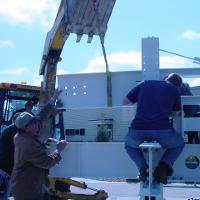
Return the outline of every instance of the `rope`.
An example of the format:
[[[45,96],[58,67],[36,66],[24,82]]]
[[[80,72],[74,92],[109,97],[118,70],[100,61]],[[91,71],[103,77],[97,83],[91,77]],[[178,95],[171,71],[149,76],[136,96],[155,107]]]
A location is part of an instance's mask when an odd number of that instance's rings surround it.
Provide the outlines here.
[[[104,35],[101,33],[99,32],[101,31],[100,28],[101,27],[99,15],[97,5],[97,0],[92,0],[93,2],[93,6],[95,14],[97,26],[98,33],[100,40],[102,48],[104,58],[106,65],[106,72],[109,72],[109,66],[108,64],[106,52],[104,42]]]
[[[107,84],[107,104],[108,106],[112,106],[112,87],[111,72],[109,71],[109,67],[107,57],[104,43],[104,39],[105,35],[100,32],[101,31],[100,27],[101,27],[99,15],[97,5],[97,0],[92,0],[92,2],[94,10],[97,26],[97,29],[101,44],[103,53],[104,60],[106,65]]]

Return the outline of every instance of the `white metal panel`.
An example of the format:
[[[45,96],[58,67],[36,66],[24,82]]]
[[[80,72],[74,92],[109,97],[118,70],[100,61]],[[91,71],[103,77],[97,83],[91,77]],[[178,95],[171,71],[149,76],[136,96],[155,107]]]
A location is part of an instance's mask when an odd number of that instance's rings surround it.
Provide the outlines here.
[[[67,108],[93,107],[107,107],[106,73],[91,73],[87,74],[74,74],[58,75],[58,88],[63,90],[63,93],[61,95],[61,99],[64,104],[63,106]],[[112,92],[113,106],[122,106],[122,100],[131,89],[136,86],[141,79],[141,72],[137,71],[131,72],[112,72]]]
[[[92,107],[107,107],[106,73],[92,73],[88,74],[82,73],[84,74],[72,74],[58,75],[58,88],[63,90],[63,93],[61,95],[61,99],[64,104],[64,108],[69,108]],[[139,83],[142,79],[141,71],[129,71],[125,72],[112,72],[112,100],[113,106],[121,106],[123,99],[129,91]],[[182,70],[177,68],[174,72],[174,69],[161,69],[161,78],[167,74],[171,72],[181,73],[185,73],[185,70],[188,72],[189,71],[185,69]],[[196,73],[199,71],[190,69],[191,73]],[[200,97],[194,97],[196,98],[200,98]],[[183,97],[186,98],[188,97]]]
[[[62,154],[62,159],[60,163],[50,170],[50,175],[54,176],[65,177],[103,178],[136,178],[138,173],[136,166],[133,162],[129,157],[124,148],[124,143],[70,143],[67,147]],[[200,161],[199,149],[199,145],[185,145],[184,149],[174,165],[174,175],[169,179],[174,180],[187,180],[200,181],[200,165],[195,169],[190,169],[185,166],[185,161],[188,156],[195,155]],[[158,162],[162,155],[163,150],[157,150],[159,151],[153,154],[154,159],[153,162]]]
[[[61,95],[61,99],[63,103],[63,107],[67,108],[88,107],[105,107],[107,104],[106,83],[106,78],[105,74],[101,73],[96,73],[94,74],[89,74],[79,75],[81,74],[62,75],[58,76],[58,88],[63,90],[62,94]]]
[[[200,131],[200,117],[193,117],[189,118],[183,118],[183,123],[182,121],[183,125],[183,131]]]
[[[133,178],[137,176],[137,171],[133,163],[128,156],[124,148],[122,143],[71,143],[65,150],[62,154],[62,160],[60,164],[51,169],[50,175],[54,176],[67,177],[85,177],[89,178],[96,177],[117,177],[121,178],[129,176],[131,174]]]
[[[126,134],[128,130],[128,128],[135,114],[135,106],[123,106],[119,107],[99,108],[90,108],[72,109],[68,109],[63,113],[64,115],[64,129],[77,129],[84,128],[85,130],[85,136],[79,136],[75,135],[71,136],[66,136],[66,139],[70,141],[95,141],[97,134],[97,123],[93,123],[94,120],[112,119],[113,125],[113,141],[123,141]]]
[[[182,109],[181,121],[182,127],[182,133],[184,136],[184,132],[187,131],[200,131],[200,118],[198,117],[189,117],[189,118],[184,116],[184,113]],[[181,103],[182,107],[185,105],[200,105],[200,96],[198,95],[196,96],[182,96],[181,99]]]
[[[181,104],[184,105],[199,105],[200,103],[200,95],[197,95],[193,96],[182,96],[181,99]]]
[[[112,73],[112,100],[113,106],[121,106],[124,98],[130,90],[136,86],[142,79],[141,76],[141,72],[139,71],[128,71],[126,72],[116,72]]]

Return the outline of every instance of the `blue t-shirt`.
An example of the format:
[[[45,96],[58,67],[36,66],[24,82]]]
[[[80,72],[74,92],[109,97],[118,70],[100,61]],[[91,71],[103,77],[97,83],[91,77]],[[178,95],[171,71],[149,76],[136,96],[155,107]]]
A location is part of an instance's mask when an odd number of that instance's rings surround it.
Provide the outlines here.
[[[170,129],[171,127],[169,120],[169,117],[172,111],[179,111],[181,108],[181,104],[180,93],[177,87],[170,83],[165,81],[152,80],[148,80],[140,83],[127,94],[127,98],[133,103],[137,103],[137,108],[135,117],[132,122],[130,128],[134,129],[143,130],[153,130],[166,129]]]

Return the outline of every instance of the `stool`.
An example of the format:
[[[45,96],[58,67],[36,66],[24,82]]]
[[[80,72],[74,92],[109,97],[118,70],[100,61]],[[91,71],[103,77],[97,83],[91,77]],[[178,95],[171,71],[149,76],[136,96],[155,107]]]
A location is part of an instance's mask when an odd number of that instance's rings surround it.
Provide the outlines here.
[[[145,182],[141,182],[140,185],[140,190],[139,194],[140,196],[140,200],[164,200],[163,195],[163,184],[159,183],[153,181],[153,150],[161,148],[161,146],[159,143],[155,142],[146,142],[146,141],[141,144],[138,146],[142,149],[147,149],[148,156],[147,161],[149,167],[148,171],[149,175],[147,181]]]

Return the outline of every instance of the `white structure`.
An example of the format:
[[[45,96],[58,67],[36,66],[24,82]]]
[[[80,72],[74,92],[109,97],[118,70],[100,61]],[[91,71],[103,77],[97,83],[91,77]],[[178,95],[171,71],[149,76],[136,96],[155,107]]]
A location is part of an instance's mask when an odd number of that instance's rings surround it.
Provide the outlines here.
[[[143,38],[142,41],[142,79],[145,80],[159,80],[160,78],[160,71],[159,52],[159,38],[154,37],[150,37],[148,38]]]
[[[128,129],[130,123],[134,116],[135,110],[135,106],[122,107],[122,101],[125,95],[137,84],[142,80],[142,71],[131,71],[127,72],[112,72],[112,85],[113,107],[107,107],[106,78],[106,73],[75,74],[59,75],[58,78],[58,87],[63,90],[61,95],[61,99],[63,103],[63,107],[66,108],[66,112],[64,112],[64,127],[67,139],[70,141],[95,141],[97,136],[98,126],[105,122],[105,127],[107,123],[108,129],[112,129],[110,135],[109,141],[120,142],[118,141],[123,141],[125,135]],[[175,72],[183,75],[187,73],[189,74],[198,73],[200,74],[200,69],[190,69],[190,71],[187,69],[174,69]],[[162,69],[159,76],[163,77],[172,71],[166,69]],[[195,88],[195,93],[198,94],[199,93],[199,89]]]
[[[51,175],[56,176],[68,177],[105,178],[136,178],[138,173],[135,165],[128,156],[124,148],[123,140],[129,125],[135,113],[135,106],[121,106],[124,96],[139,82],[144,79],[161,79],[166,75],[172,72],[178,73],[182,75],[200,74],[200,69],[167,69],[159,70],[159,44],[157,38],[148,38],[143,40],[142,59],[143,71],[119,72],[112,72],[112,103],[113,107],[107,107],[106,78],[106,73],[63,75],[58,75],[58,87],[64,91],[60,97],[66,109],[64,113],[64,123],[65,133],[68,140],[73,141],[63,153],[63,158],[60,164],[55,167],[51,170]],[[174,171],[173,176],[169,178],[172,181],[200,181],[200,167],[199,163],[200,159],[199,148],[199,144],[186,144],[183,151],[173,166]],[[184,135],[185,131],[200,131],[199,118],[185,118],[183,113],[181,117],[174,119],[174,126],[180,134]],[[110,135],[109,142],[103,143],[90,142],[96,140],[98,128],[106,127],[106,134]],[[182,97],[182,105],[189,105],[200,104],[200,97]],[[164,149],[159,149],[156,153],[156,163],[160,159],[163,153]],[[197,88],[195,94],[199,93]],[[162,193],[158,193],[162,198]],[[159,192],[162,192],[160,187]]]

